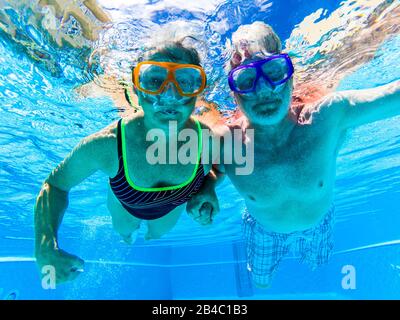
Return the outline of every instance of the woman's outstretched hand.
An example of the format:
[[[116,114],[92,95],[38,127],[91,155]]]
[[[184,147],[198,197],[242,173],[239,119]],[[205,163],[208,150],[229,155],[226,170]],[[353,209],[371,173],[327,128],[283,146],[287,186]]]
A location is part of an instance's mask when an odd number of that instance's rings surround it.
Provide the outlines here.
[[[54,268],[56,285],[57,284],[73,280],[83,272],[84,261],[78,257],[74,255],[70,254],[63,250],[59,249],[50,248],[40,250],[36,253],[36,257],[37,263],[42,272],[44,266],[49,266]]]

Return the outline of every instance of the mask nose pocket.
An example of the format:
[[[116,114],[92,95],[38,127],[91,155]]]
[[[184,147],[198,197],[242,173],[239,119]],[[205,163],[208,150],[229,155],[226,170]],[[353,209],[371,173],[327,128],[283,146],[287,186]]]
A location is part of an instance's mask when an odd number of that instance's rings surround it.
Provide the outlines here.
[[[275,86],[272,86],[265,78],[261,77],[260,77],[257,82],[256,87],[257,95],[260,96],[267,98],[272,95],[270,94],[275,91]]]
[[[160,100],[169,99],[181,100],[180,99],[181,97],[175,86],[172,82],[170,82],[166,84],[163,91],[160,96]]]

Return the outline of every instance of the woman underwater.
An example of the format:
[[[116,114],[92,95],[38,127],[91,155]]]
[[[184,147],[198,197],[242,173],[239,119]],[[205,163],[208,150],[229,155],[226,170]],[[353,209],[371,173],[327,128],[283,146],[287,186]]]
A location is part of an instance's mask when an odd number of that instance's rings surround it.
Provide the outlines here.
[[[122,118],[103,129],[83,139],[72,151],[51,173],[43,184],[35,205],[35,253],[39,267],[50,265],[55,266],[57,283],[75,279],[83,269],[83,260],[60,249],[57,233],[68,204],[69,191],[98,170],[103,172],[109,176],[108,198],[107,204],[112,217],[113,226],[129,244],[132,240],[132,235],[140,226],[141,221],[147,221],[148,229],[145,239],[157,239],[173,228],[184,209],[184,205],[203,185],[204,177],[211,169],[210,161],[202,161],[203,146],[202,129],[208,129],[191,116],[198,96],[204,89],[206,84],[206,77],[197,52],[194,48],[184,46],[182,41],[167,43],[162,47],[146,52],[140,63],[136,65],[132,73],[135,92],[142,110],[135,113],[128,118]],[[189,141],[195,146],[195,153],[187,164],[169,159],[185,144],[180,140],[175,147],[168,142],[169,138],[174,139],[188,129],[195,133],[196,138]],[[166,164],[160,163],[148,152],[154,142],[149,140],[148,135],[153,128],[165,135],[165,148]]]

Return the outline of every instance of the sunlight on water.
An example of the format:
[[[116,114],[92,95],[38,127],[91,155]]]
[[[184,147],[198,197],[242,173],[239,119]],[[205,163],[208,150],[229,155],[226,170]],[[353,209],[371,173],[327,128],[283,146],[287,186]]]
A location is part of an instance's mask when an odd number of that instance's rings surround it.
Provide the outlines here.
[[[398,35],[400,31],[397,22],[400,17],[400,4],[396,1],[357,0],[359,1],[346,1],[336,10],[329,15],[322,8],[305,18],[293,31],[290,37],[286,42],[287,49],[295,56],[296,70],[296,79],[298,84],[305,84],[310,83],[314,86],[319,86],[321,91],[326,92],[333,91],[344,78],[372,59],[378,47],[393,35]]]

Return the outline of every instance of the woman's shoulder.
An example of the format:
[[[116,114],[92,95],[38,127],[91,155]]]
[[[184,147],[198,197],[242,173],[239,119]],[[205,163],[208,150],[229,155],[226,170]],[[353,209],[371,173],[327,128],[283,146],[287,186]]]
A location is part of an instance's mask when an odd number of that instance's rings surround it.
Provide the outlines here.
[[[89,136],[88,138],[95,142],[100,146],[101,145],[106,145],[115,142],[117,139],[117,131],[118,121],[120,120],[116,120],[111,123],[105,127],[101,129],[95,133]]]
[[[114,163],[117,158],[118,145],[117,138],[117,130],[118,120],[111,123],[93,134],[89,135],[85,139],[91,146],[92,153],[99,163],[102,170],[107,173],[112,172],[115,165]]]
[[[104,141],[104,143],[114,143],[117,141],[118,133],[118,124],[121,120],[123,123],[125,127],[130,127],[136,123],[137,123],[141,115],[135,114],[130,116],[120,118],[114,121],[94,134],[92,138],[98,139]]]

